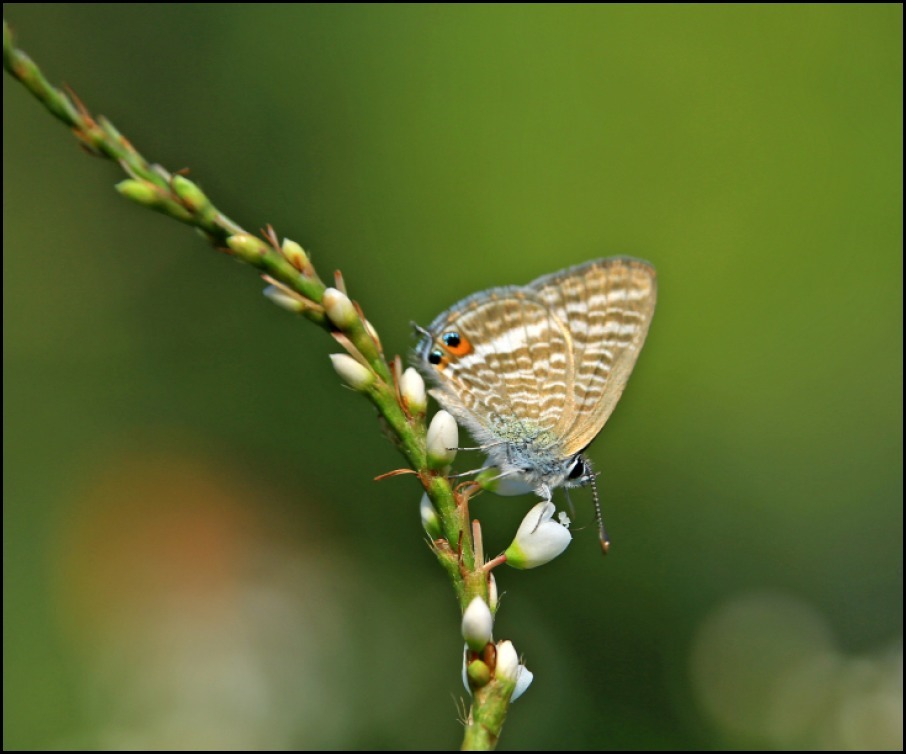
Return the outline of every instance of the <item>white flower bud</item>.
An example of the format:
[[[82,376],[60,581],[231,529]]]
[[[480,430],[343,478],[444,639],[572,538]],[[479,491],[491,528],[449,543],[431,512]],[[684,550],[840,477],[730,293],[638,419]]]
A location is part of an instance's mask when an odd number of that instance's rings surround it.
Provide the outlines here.
[[[434,469],[442,469],[450,465],[455,458],[458,445],[458,427],[453,416],[444,410],[440,410],[434,415],[427,432],[427,458],[429,466]]]
[[[442,525],[438,513],[426,492],[422,497],[420,503],[420,512],[422,525],[426,532],[432,540],[436,540],[442,536]]]
[[[506,640],[498,643],[495,675],[499,678],[515,683],[515,688],[509,701],[514,701],[526,691],[533,679],[533,675],[524,665],[519,663],[518,655],[511,641]]]
[[[427,400],[424,380],[421,376],[414,368],[410,367],[405,370],[400,379],[400,393],[406,405],[413,414],[424,414],[427,406]]]
[[[348,329],[359,321],[358,313],[348,296],[337,289],[329,287],[325,289],[321,302],[329,319],[340,330]]]
[[[475,597],[465,610],[462,620],[462,634],[469,648],[475,651],[480,651],[492,638],[493,618],[487,603],[480,597]]]
[[[306,305],[300,298],[292,296],[284,290],[274,285],[269,285],[263,290],[264,295],[276,305],[289,311],[295,313],[300,313],[305,309]]]
[[[374,373],[351,356],[347,354],[331,354],[330,356],[333,366],[337,373],[346,384],[357,391],[364,391],[375,381],[375,377]]]
[[[556,509],[553,503],[545,501],[534,506],[524,518],[511,545],[505,552],[507,564],[519,569],[533,568],[547,563],[565,550],[572,538],[567,526],[552,520]]]
[[[515,683],[518,672],[519,660],[518,655],[511,641],[506,640],[497,643],[496,669],[495,673],[497,677],[503,678]]]

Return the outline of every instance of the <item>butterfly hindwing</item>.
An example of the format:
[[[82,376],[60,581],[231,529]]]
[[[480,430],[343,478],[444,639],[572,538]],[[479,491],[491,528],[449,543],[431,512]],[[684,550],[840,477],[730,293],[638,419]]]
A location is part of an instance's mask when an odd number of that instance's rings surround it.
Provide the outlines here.
[[[619,400],[645,339],[653,313],[656,297],[656,278],[654,268],[640,260],[619,257],[597,260],[541,278],[528,285],[568,330],[574,365],[573,383],[574,391],[571,409],[562,415],[556,431],[563,438],[565,455],[572,455],[587,447],[603,427]]]

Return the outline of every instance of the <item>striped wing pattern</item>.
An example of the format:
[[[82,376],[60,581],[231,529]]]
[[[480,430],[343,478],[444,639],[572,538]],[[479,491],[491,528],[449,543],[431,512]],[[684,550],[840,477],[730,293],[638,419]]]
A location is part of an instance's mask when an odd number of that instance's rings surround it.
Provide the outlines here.
[[[561,417],[563,404],[566,399],[572,365],[569,361],[569,335],[559,320],[555,318],[531,291],[513,288],[495,290],[482,300],[468,299],[462,309],[453,312],[443,323],[441,331],[456,331],[471,345],[470,352],[451,360],[439,372],[442,396],[437,396],[442,405],[452,397],[474,415],[474,419],[499,438],[512,441],[527,440],[542,430],[552,431]]]
[[[471,295],[436,318],[417,350],[417,363],[439,386],[431,394],[467,428],[483,446],[498,449],[490,454],[499,461],[510,456],[511,448],[522,449],[521,458],[536,459],[540,476],[562,472],[562,463],[581,451],[594,439],[612,412],[624,388],[646,336],[654,308],[656,292],[654,268],[639,260],[619,257],[594,261],[540,278],[526,286],[497,288]],[[453,332],[459,340],[454,348],[446,347],[444,337]]]
[[[618,402],[644,342],[653,315],[656,298],[656,278],[654,268],[642,261],[624,257],[595,261],[534,281],[528,287],[536,291],[540,299],[568,330],[573,367],[572,393],[554,432],[563,439],[563,453],[567,457],[579,452],[589,445],[600,431]]]

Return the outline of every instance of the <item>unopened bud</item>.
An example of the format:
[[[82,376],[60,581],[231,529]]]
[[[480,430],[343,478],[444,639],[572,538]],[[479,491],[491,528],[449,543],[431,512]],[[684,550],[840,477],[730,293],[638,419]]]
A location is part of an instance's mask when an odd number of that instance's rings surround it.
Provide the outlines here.
[[[230,236],[227,240],[227,245],[236,257],[246,262],[253,264],[259,264],[261,257],[266,255],[269,248],[263,241],[247,233],[238,233]]]
[[[298,297],[292,296],[284,290],[274,285],[270,285],[265,288],[263,292],[265,296],[278,306],[294,313],[301,313],[306,307],[305,302]]]
[[[481,688],[489,683],[491,676],[490,669],[486,663],[479,659],[477,659],[469,663],[466,669],[466,673],[470,688]]]
[[[414,414],[424,414],[427,407],[427,400],[424,380],[416,370],[410,367],[406,369],[400,379],[400,393],[409,411]]]
[[[436,470],[442,470],[449,466],[455,458],[458,445],[458,427],[453,416],[444,410],[440,410],[434,415],[427,432],[427,459],[429,467]]]
[[[154,207],[160,203],[162,199],[160,189],[150,182],[136,179],[126,179],[116,184],[115,188],[121,195],[140,205]]]
[[[422,497],[420,503],[420,513],[422,525],[429,537],[433,540],[439,539],[442,535],[442,528],[440,519],[438,513],[426,492]]]
[[[470,603],[463,614],[462,623],[462,635],[470,649],[480,651],[491,641],[493,626],[493,618],[486,602],[480,597],[475,597]]]
[[[329,319],[339,330],[345,330],[354,326],[359,320],[358,313],[348,296],[335,288],[328,287],[323,293],[322,304]]]
[[[170,216],[183,222],[192,222],[192,216],[188,210],[173,199],[169,192],[163,190],[150,182],[138,179],[127,179],[116,184],[116,190],[125,197],[136,203]]]
[[[284,239],[281,248],[282,252],[288,261],[298,270],[307,274],[311,265],[309,257],[300,244],[289,239]]]
[[[171,181],[171,187],[173,191],[180,199],[187,208],[194,213],[203,213],[207,210],[212,208],[209,200],[202,190],[195,183],[184,176],[180,175],[175,175]]]
[[[330,357],[334,368],[343,381],[352,388],[358,391],[364,391],[375,382],[375,377],[374,373],[351,356],[347,354],[331,354]]]

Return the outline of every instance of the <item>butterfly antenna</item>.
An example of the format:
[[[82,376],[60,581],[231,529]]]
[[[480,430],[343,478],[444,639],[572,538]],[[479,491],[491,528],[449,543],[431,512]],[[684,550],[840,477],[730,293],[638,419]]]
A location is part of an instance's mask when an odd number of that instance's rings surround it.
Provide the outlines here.
[[[596,480],[597,474],[592,474],[591,478],[591,482],[593,501],[595,509],[596,520],[599,528],[599,537],[602,550],[602,553],[606,555],[610,546],[610,542],[605,529]]]
[[[422,336],[429,336],[430,338],[430,333],[427,329],[420,326],[413,321],[409,323],[417,333]]]

